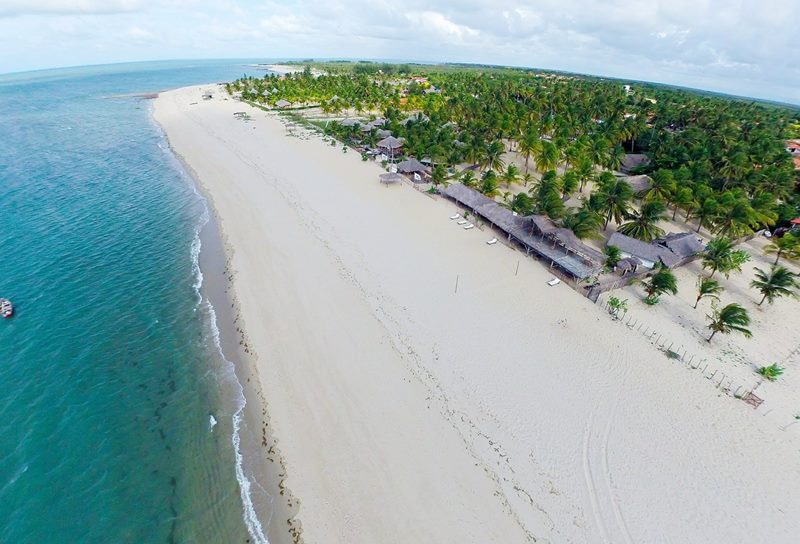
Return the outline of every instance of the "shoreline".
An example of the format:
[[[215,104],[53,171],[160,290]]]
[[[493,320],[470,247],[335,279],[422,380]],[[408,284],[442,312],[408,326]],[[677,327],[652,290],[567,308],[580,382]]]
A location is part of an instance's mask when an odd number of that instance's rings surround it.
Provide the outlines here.
[[[285,463],[277,446],[278,442],[271,429],[267,401],[260,386],[255,353],[250,351],[247,334],[237,298],[230,265],[234,249],[225,236],[221,220],[214,206],[212,196],[183,156],[174,149],[163,126],[153,119],[163,132],[170,151],[192,183],[203,201],[209,216],[199,233],[201,246],[198,263],[202,276],[201,293],[211,308],[209,317],[218,334],[220,356],[231,365],[235,380],[241,388],[245,403],[238,430],[240,445],[236,448],[234,439],[234,449],[244,457],[243,470],[250,473],[247,477],[250,489],[239,491],[249,494],[258,526],[253,527],[248,519],[247,506],[243,501],[243,520],[251,537],[256,544],[302,544],[300,523],[297,517],[299,502],[283,484],[286,477]],[[265,448],[267,462],[260,462]],[[260,489],[262,497],[253,496]],[[285,519],[287,523],[272,523]]]
[[[772,542],[787,542],[798,526],[782,514],[794,505],[794,438],[764,424],[742,404],[710,394],[706,385],[687,378],[683,369],[656,361],[654,348],[640,336],[622,333],[597,307],[568,289],[547,287],[548,272],[537,263],[504,246],[485,246],[480,229],[465,233],[446,220],[455,208],[441,199],[423,198],[406,187],[379,188],[376,167],[313,138],[289,139],[279,119],[254,108],[251,122],[237,121],[231,114],[249,105],[222,97],[195,106],[197,87],[168,92],[158,102],[169,129],[199,171],[210,204],[228,222],[219,221],[237,250],[229,255],[241,313],[248,319],[249,345],[258,351],[253,373],[270,403],[271,424],[282,441],[290,487],[303,501],[299,514],[307,542],[374,542],[441,541],[488,542],[561,541],[651,541],[666,537],[687,542],[720,541],[765,528]],[[772,452],[769,463],[761,455],[765,446]],[[455,278],[461,277],[457,295],[452,292]]]

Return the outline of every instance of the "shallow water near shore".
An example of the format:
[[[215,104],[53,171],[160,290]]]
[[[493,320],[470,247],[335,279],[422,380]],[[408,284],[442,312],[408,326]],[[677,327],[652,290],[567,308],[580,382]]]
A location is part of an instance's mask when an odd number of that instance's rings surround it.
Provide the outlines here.
[[[229,361],[219,352],[211,307],[200,289],[202,277],[198,264],[200,232],[209,217],[207,205],[172,154],[160,129],[151,121],[149,101],[132,95],[192,84],[233,79],[249,69],[241,62],[190,62],[186,61],[65,69],[0,76],[0,196],[0,295],[14,300],[18,315],[0,323],[0,542],[239,542],[263,540],[246,526],[234,440],[242,393]]]

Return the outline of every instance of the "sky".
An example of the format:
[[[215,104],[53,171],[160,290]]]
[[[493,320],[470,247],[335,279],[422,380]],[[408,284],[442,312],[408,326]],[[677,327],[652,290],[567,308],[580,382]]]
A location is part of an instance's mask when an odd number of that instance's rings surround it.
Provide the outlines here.
[[[800,55],[793,50],[799,0],[280,0],[0,0],[0,73],[66,66],[145,60],[219,58],[357,58],[465,62],[522,66],[659,82],[800,104]]]

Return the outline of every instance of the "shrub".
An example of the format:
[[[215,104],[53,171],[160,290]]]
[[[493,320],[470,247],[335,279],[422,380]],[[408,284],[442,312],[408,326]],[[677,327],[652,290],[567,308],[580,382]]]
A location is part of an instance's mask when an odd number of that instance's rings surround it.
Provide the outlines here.
[[[627,304],[628,300],[626,299],[622,300],[617,297],[613,296],[610,297],[608,302],[609,312],[613,317],[617,318],[620,311],[627,311],[628,307]]]
[[[776,381],[783,373],[785,369],[781,367],[776,363],[773,363],[772,365],[760,367],[757,372],[765,378],[770,381]]]

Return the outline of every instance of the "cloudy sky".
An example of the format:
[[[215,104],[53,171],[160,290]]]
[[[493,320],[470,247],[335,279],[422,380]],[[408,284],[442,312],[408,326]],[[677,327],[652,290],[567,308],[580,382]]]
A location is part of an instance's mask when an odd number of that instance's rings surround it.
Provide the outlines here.
[[[0,73],[52,67],[139,60],[202,58],[348,57],[471,62],[538,67],[677,84],[744,95],[800,103],[800,57],[793,44],[798,11],[796,0],[280,0],[0,0]]]

